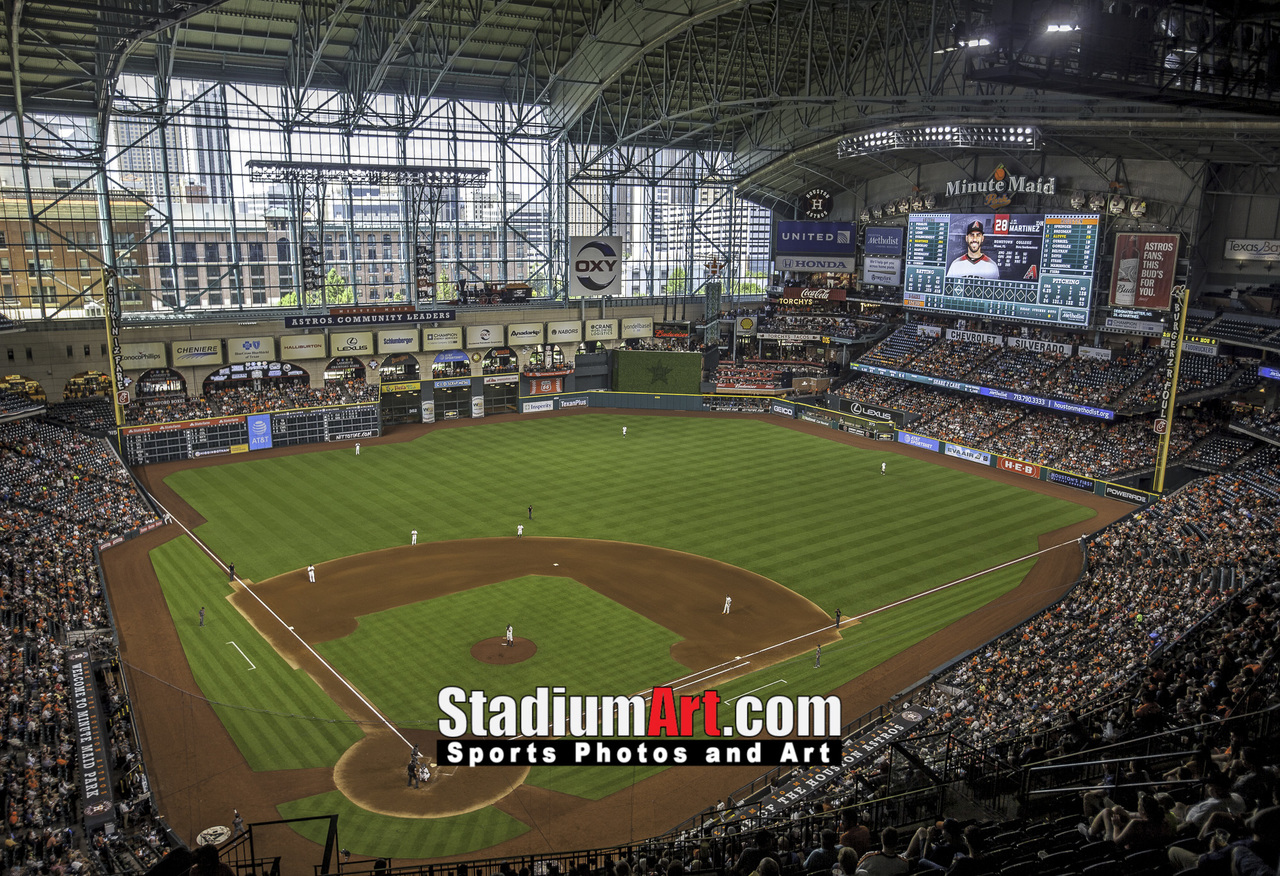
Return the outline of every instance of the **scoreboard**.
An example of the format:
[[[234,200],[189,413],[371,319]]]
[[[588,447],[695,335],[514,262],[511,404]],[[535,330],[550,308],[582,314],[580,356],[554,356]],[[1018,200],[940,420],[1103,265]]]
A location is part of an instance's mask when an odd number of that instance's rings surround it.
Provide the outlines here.
[[[1100,216],[1091,214],[911,214],[907,227],[904,305],[927,310],[1080,327],[1088,326],[1090,319]]]
[[[131,466],[258,450],[277,445],[285,446],[373,437],[381,434],[380,412],[377,403],[224,417],[119,428],[119,443],[124,460]]]

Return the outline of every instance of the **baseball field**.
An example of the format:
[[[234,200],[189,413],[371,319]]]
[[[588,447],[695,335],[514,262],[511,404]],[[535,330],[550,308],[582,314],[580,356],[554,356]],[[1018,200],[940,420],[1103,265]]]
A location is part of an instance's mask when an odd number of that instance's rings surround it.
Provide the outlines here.
[[[837,693],[847,720],[1052,600],[1080,569],[1074,538],[1126,512],[1128,506],[931,454],[767,416],[681,416],[596,412],[402,428],[364,445],[322,445],[146,468],[139,476],[178,522],[104,553],[104,566],[159,809],[189,843],[203,827],[228,823],[234,805],[253,823],[338,812],[341,844],[358,856],[432,860],[489,850],[499,854],[624,842],[662,831],[749,780],[755,767],[432,766],[431,780],[416,789],[405,778],[412,744],[434,761],[442,687],[521,697],[541,685],[563,686],[570,694],[629,695],[674,681],[688,693],[714,688],[725,701],[752,691],[788,696]],[[322,821],[277,840],[304,856],[323,835]],[[515,645],[501,642],[510,623]]]

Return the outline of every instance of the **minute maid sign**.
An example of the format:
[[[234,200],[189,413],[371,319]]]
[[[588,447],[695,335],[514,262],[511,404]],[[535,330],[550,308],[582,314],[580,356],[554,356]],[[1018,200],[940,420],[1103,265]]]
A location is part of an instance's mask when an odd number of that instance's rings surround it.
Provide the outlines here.
[[[176,341],[172,343],[173,365],[178,366],[186,366],[223,364],[222,345],[219,339],[199,341]]]
[[[993,172],[991,177],[986,180],[961,179],[946,182],[945,196],[951,197],[974,194],[984,195],[984,202],[989,208],[997,209],[1010,203],[1014,194],[1031,193],[1050,195],[1056,194],[1056,177],[1039,177],[1035,179],[1011,173],[1001,164]]]

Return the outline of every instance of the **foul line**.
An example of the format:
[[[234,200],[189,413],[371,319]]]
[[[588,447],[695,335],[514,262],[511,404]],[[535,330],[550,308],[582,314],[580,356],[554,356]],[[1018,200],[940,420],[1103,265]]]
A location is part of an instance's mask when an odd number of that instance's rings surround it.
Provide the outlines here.
[[[778,648],[789,645],[831,628],[825,622],[822,627],[793,637],[678,678],[664,685],[675,690],[682,690],[713,678],[742,668],[750,664],[749,658],[765,654]],[[1036,551],[854,616],[842,617],[835,627],[865,618],[962,584],[982,576],[1037,557],[1065,546],[1078,544],[1077,538]],[[235,580],[274,618],[281,623],[307,651],[382,722],[385,726],[408,746],[413,746],[382,713],[304,640],[269,606],[237,576]],[[215,554],[178,519],[170,515],[169,520],[180,527],[216,564],[229,571],[228,566]],[[779,679],[734,698],[730,702],[778,683],[786,684],[785,679]],[[154,496],[149,496],[156,506],[166,511]]]
[[[984,575],[1040,556],[1068,545],[1078,544],[1076,538],[1062,543],[1030,553],[1003,563],[885,605],[856,616],[842,617],[841,624],[863,619],[884,611],[959,585]],[[713,669],[728,668],[714,674],[721,674],[735,667],[731,664],[764,654],[781,647],[789,645],[830,629],[829,625],[825,624],[819,628],[722,663],[701,672],[693,673],[670,682],[669,686],[678,689],[683,689],[698,683],[699,678]]]
[[[371,702],[310,646],[307,642],[252,590],[236,575],[235,579],[247,593],[255,599],[270,616],[279,622],[295,639],[309,653],[380,720],[385,726],[408,746],[413,746],[400,732]],[[171,514],[170,519],[181,528],[196,544],[203,551],[217,564],[229,572],[229,567],[184,524]],[[152,501],[163,510],[168,511],[151,495]]]
[[[224,644],[227,644],[233,646],[249,664],[251,671],[256,669],[256,667],[250,659],[244,653],[234,641],[230,641]]]

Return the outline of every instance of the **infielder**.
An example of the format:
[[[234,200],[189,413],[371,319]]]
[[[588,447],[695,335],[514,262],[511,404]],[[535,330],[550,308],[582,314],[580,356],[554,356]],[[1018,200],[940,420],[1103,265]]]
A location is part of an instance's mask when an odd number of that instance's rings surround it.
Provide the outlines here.
[[[727,595],[725,601],[722,612],[722,614],[729,614],[730,612],[732,599],[731,596]]]
[[[309,580],[313,584],[316,580],[315,573],[315,569],[314,565],[309,565],[307,568],[307,572]]]

